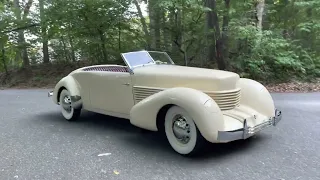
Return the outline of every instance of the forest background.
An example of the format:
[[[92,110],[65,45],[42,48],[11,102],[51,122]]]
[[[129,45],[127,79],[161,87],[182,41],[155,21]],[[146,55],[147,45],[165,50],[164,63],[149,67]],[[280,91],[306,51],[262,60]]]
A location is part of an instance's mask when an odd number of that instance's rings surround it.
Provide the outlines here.
[[[144,49],[166,51],[172,58],[174,62],[180,65],[219,69],[237,72],[241,77],[252,78],[266,85],[271,91],[320,91],[320,0],[314,0],[0,0],[0,87],[52,87],[56,82],[76,68],[96,64],[121,63],[120,53]]]

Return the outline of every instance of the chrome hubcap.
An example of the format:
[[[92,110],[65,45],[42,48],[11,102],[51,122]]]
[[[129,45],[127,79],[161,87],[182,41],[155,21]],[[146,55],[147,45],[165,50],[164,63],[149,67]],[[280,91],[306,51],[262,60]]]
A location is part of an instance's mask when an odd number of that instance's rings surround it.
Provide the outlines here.
[[[181,115],[176,115],[173,120],[173,122],[172,126],[173,132],[176,138],[179,142],[183,144],[187,144],[190,140],[190,126],[187,122],[186,118]]]
[[[72,108],[71,101],[71,97],[67,95],[67,97],[66,95],[63,99],[62,106],[67,112],[71,112]]]

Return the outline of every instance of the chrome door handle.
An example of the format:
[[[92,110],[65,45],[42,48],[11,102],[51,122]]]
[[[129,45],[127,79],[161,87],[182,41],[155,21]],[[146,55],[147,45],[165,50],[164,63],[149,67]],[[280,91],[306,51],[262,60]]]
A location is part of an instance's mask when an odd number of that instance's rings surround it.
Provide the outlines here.
[[[129,83],[124,83],[123,85],[129,86],[131,84]]]

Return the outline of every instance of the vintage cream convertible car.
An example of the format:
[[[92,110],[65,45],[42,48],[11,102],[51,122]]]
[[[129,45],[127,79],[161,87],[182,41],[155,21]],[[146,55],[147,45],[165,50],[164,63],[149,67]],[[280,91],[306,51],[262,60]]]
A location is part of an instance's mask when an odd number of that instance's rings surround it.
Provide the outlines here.
[[[173,149],[183,155],[189,155],[201,150],[203,142],[222,143],[248,138],[267,127],[276,125],[282,118],[281,111],[276,109],[271,95],[263,85],[253,80],[241,78],[236,73],[218,70],[190,67],[175,65],[166,52],[144,51],[138,51],[120,54],[127,66],[115,65],[98,65],[85,67],[75,70],[58,82],[53,90],[48,93],[54,103],[60,105],[63,117],[68,120],[75,120],[79,117],[81,109],[112,116],[129,119],[132,124],[143,129],[154,131],[163,131]]]

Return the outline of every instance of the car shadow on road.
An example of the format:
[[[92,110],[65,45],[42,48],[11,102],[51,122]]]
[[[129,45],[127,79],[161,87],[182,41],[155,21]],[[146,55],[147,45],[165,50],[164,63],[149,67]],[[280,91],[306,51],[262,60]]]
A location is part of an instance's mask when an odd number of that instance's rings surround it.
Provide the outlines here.
[[[111,135],[119,141],[125,141],[120,144],[123,146],[127,146],[128,149],[132,149],[144,155],[158,155],[163,158],[175,156],[182,157],[173,150],[169,144],[164,134],[158,132],[146,131],[132,125],[129,120],[112,117],[91,112],[83,111],[80,117],[77,121],[71,122],[66,121],[58,111],[54,111],[49,113],[45,113],[37,115],[41,117],[42,121],[46,121],[49,123],[53,123],[60,128],[75,129],[80,128],[85,131],[91,131],[89,132],[104,135]],[[256,145],[267,139],[264,135],[258,135],[249,139],[220,144],[207,143],[201,154],[192,157],[192,159],[201,161],[205,159],[219,159],[229,155],[245,153]],[[74,133],[68,130],[67,133]]]

